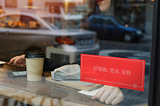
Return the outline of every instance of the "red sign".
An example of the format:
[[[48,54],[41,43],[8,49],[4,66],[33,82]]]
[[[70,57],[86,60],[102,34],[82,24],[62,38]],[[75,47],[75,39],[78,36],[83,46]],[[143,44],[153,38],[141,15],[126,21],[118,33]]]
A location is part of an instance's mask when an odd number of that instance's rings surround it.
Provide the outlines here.
[[[107,85],[124,88],[136,90],[140,91],[144,91],[144,86],[145,68],[145,60],[132,59],[122,58],[113,57],[105,56],[93,55],[81,54],[81,81],[91,82],[94,83],[100,84]]]

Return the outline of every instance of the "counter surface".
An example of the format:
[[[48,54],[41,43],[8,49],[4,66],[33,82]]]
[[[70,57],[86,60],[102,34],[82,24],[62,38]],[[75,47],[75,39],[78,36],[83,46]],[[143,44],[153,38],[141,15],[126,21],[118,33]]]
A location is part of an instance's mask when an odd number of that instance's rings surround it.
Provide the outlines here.
[[[100,102],[97,100],[92,100],[91,97],[85,95],[79,94],[77,89],[72,88],[56,84],[47,81],[44,79],[50,75],[50,72],[46,72],[43,77],[42,80],[42,81],[33,82],[31,81],[27,81],[27,77],[11,78],[7,75],[8,72],[24,70],[25,69],[21,69],[5,65],[2,66],[0,66],[0,95],[5,97],[6,98],[13,98],[20,101],[23,101],[31,105],[38,105],[53,106],[51,105],[60,106],[105,106],[107,105]]]

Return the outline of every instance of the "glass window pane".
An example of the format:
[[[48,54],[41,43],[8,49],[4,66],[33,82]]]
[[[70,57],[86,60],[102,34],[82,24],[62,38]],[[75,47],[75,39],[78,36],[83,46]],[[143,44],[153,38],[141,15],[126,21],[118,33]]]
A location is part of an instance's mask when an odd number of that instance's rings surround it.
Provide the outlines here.
[[[150,64],[151,58],[151,54],[152,32],[153,34],[152,25],[154,4],[154,0],[80,0],[0,0],[0,63],[3,61],[8,62],[0,66],[0,74],[3,80],[0,80],[0,90],[2,89],[1,95],[8,98],[13,98],[19,102],[29,101],[33,101],[27,104],[34,105],[41,105],[46,103],[62,105],[72,105],[76,106],[78,105],[82,106],[85,105],[102,106],[106,105],[99,100],[92,100],[90,96],[77,93],[81,90],[97,89],[97,86],[105,89],[106,85],[99,86],[94,83],[92,86],[88,85],[81,85],[82,82],[78,83],[80,79],[81,60],[81,54],[85,54],[97,56],[106,56],[126,59],[145,60],[145,68],[144,91],[138,91],[131,89],[122,88],[114,86],[107,89],[115,88],[123,93],[124,100],[119,102],[118,105],[127,106],[137,105],[140,106],[148,106],[149,88]],[[45,52],[45,58],[43,68],[42,81],[33,82],[28,80],[25,72],[20,73],[16,71],[27,71],[25,57],[25,54],[29,52]],[[63,83],[53,80],[53,73],[57,68],[62,68],[67,65],[77,65],[75,70],[70,67],[65,69],[68,71],[61,73],[62,71],[59,69],[56,78],[77,81],[73,84],[64,82]],[[13,78],[13,73],[9,72],[15,72],[19,74],[25,74],[24,76]],[[17,58],[21,58],[15,66],[11,60]],[[107,71],[106,66],[98,68],[101,71]],[[18,93],[25,92],[23,95],[13,95]],[[9,89],[6,93],[2,93],[4,89]],[[131,75],[130,71],[127,71],[127,75]],[[114,72],[118,74],[117,68]],[[132,84],[134,88],[137,84]],[[116,97],[120,93],[115,93]],[[112,79],[118,80],[117,77]],[[12,64],[8,64],[9,60]],[[9,90],[13,90],[13,92],[9,92]],[[29,96],[29,100],[25,99]],[[65,73],[70,72],[69,75]],[[111,95],[112,91],[108,93]],[[114,71],[112,67],[111,71]],[[91,71],[90,75],[93,75]],[[91,84],[86,82],[85,84]],[[137,78],[138,75],[134,76]],[[15,98],[18,96],[19,99]],[[123,74],[125,73],[123,69]],[[41,65],[36,68],[39,68]]]
[[[3,27],[1,28],[6,27],[6,17],[1,17],[0,20],[0,26]]]

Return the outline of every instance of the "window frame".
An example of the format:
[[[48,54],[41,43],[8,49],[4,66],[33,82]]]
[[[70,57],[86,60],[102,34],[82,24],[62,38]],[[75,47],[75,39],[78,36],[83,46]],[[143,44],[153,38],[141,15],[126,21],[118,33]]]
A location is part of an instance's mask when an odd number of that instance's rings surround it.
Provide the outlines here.
[[[160,62],[160,41],[159,43],[160,35],[160,30],[159,32],[160,24],[160,13],[159,15],[160,7],[160,1],[158,0],[154,0],[154,4],[153,19],[152,36],[151,56],[151,60],[150,75],[149,89],[148,106],[160,106],[160,99],[159,101],[160,97],[160,64],[159,66]]]
[[[5,7],[8,8],[17,8],[17,0],[12,0],[12,3],[11,1],[11,0],[5,0]],[[12,4],[13,3],[14,1],[15,5]],[[11,3],[10,5],[9,3]]]

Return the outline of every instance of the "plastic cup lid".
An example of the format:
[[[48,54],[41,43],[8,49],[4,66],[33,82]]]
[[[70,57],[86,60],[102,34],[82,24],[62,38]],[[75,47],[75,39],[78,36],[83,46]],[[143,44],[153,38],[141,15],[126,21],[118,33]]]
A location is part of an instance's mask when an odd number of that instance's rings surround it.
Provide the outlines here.
[[[34,51],[36,52],[28,52],[25,54],[25,58],[44,58],[45,56],[46,55],[42,52],[38,52]]]

